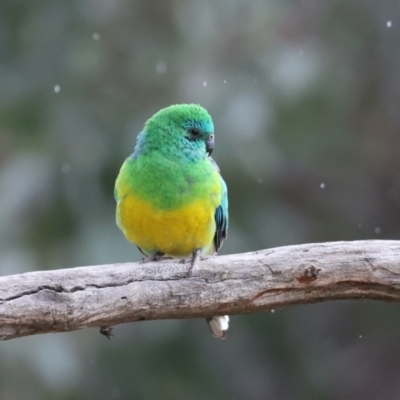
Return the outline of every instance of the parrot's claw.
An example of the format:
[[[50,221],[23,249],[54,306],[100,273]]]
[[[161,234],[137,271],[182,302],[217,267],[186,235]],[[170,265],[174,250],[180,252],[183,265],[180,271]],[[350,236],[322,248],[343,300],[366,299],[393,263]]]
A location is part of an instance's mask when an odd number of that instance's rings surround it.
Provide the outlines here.
[[[201,258],[201,249],[197,249],[193,252],[192,261],[191,259],[191,264],[188,271],[188,277],[190,277],[194,268],[198,263]]]
[[[112,335],[113,337],[114,335],[112,333],[113,327],[109,326],[103,326],[101,327],[100,328],[100,333],[105,336],[110,340]]]
[[[156,254],[148,257],[143,257],[140,263],[143,264],[145,263],[158,261],[168,259],[172,259],[172,257],[163,257],[164,255],[164,253],[157,252]]]

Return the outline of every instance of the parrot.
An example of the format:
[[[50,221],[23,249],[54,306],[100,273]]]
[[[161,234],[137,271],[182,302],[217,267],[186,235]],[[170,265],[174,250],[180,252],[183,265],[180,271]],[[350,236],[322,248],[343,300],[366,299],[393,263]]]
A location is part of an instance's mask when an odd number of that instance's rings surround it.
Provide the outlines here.
[[[142,262],[161,260],[163,257],[184,258],[191,257],[189,276],[203,255],[216,254],[227,237],[228,223],[228,203],[227,186],[216,163],[211,157],[215,142],[213,121],[206,109],[196,104],[175,104],[160,110],[145,122],[143,130],[138,136],[133,152],[123,163],[116,180],[114,194],[116,202],[116,223],[128,241],[134,244],[145,257]],[[219,316],[207,318],[212,335],[224,340],[229,324],[229,316]]]

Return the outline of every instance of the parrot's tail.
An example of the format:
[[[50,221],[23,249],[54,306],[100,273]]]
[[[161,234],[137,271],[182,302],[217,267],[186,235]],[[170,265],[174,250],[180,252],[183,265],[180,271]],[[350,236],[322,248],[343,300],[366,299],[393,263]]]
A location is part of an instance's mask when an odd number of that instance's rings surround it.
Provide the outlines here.
[[[217,338],[221,339],[225,339],[226,337],[226,331],[228,330],[229,326],[229,316],[225,315],[226,316],[219,316],[208,318],[207,317],[207,322],[210,328],[212,335]]]

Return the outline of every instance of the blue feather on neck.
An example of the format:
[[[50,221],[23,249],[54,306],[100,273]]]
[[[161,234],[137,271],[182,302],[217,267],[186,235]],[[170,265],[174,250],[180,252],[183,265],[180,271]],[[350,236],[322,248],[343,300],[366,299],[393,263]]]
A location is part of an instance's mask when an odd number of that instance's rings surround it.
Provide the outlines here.
[[[145,131],[142,131],[138,136],[137,138],[137,142],[135,146],[133,154],[130,156],[134,159],[137,159],[140,155],[145,153],[147,149],[146,148],[146,135]]]

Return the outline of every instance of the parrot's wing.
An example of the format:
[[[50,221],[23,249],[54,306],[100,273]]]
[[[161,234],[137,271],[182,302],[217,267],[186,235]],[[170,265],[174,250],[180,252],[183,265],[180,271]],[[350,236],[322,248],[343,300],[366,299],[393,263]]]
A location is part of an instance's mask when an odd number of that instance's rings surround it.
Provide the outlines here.
[[[126,197],[129,193],[131,189],[130,182],[131,171],[130,170],[130,166],[134,161],[131,155],[125,161],[122,165],[115,183],[114,193],[114,197],[117,203]]]
[[[144,137],[145,133],[143,130],[138,136],[137,140],[137,144],[132,155],[127,158],[123,164],[121,168],[115,184],[114,195],[116,202],[118,202],[124,198],[128,194],[130,190],[129,179],[132,173],[130,170],[129,166],[133,164],[140,154],[142,154],[145,150],[145,144]]]
[[[116,202],[118,202],[120,198],[119,196],[117,187],[115,185],[114,192],[114,198]]]
[[[227,187],[225,182],[220,175],[221,189],[222,193],[221,204],[217,208],[215,212],[216,232],[214,237],[214,241],[215,251],[218,251],[222,245],[223,241],[227,238],[228,220],[228,206]],[[211,163],[216,170],[220,173],[219,167],[211,157],[209,157]]]

